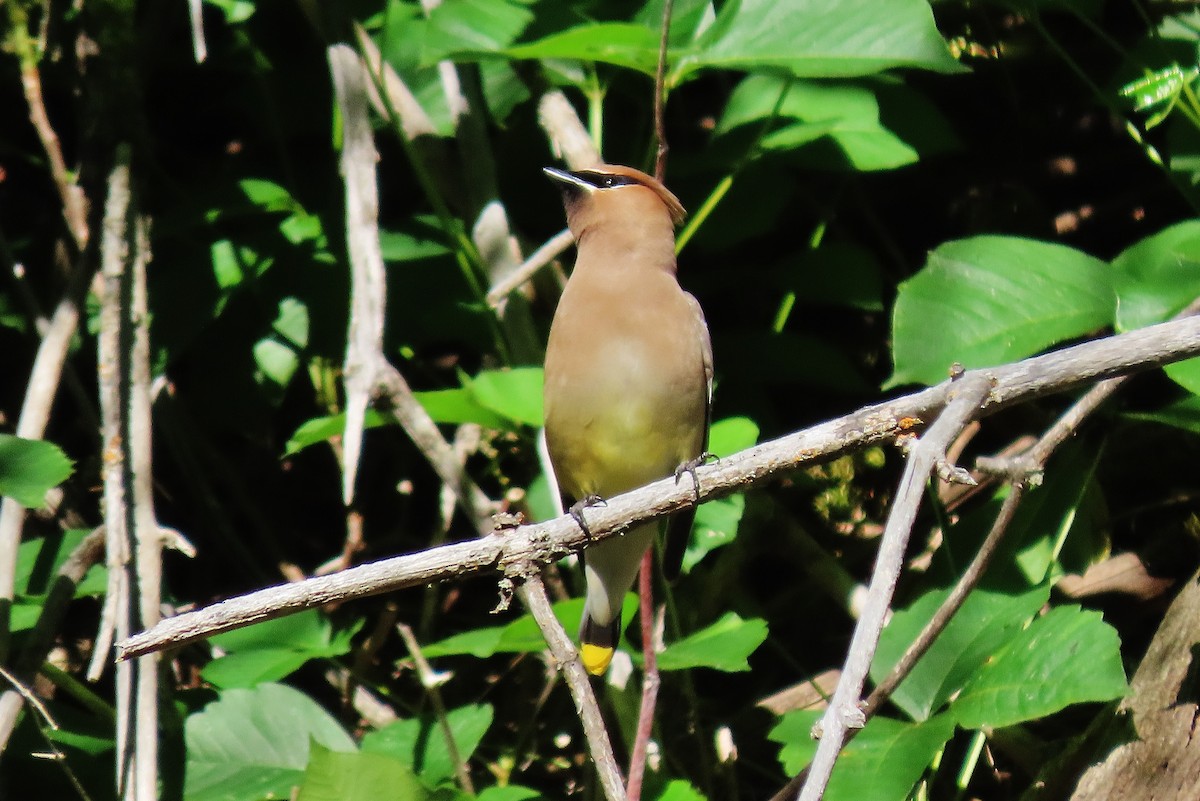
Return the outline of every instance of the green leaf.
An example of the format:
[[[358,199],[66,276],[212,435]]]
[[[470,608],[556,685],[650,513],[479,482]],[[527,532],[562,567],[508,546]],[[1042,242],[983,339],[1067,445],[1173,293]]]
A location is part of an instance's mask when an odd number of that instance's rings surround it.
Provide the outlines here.
[[[1152,128],[1168,116],[1185,89],[1194,85],[1200,71],[1193,67],[1186,71],[1177,63],[1173,63],[1166,67],[1152,72],[1122,86],[1118,92],[1122,97],[1132,100],[1135,111],[1142,112],[1154,109],[1154,113],[1147,119],[1146,128]]]
[[[219,9],[224,13],[227,23],[231,25],[246,21],[253,15],[256,9],[256,3],[249,0],[205,0],[206,3]]]
[[[202,669],[201,674],[209,683],[221,688],[250,687],[287,676],[311,659],[337,656],[350,652],[350,638],[364,625],[361,620],[335,637],[330,621],[314,609],[301,612],[214,636],[210,641],[228,654],[212,661]]]
[[[1113,260],[1113,278],[1117,299],[1116,327],[1118,331],[1128,331],[1167,320],[1200,296],[1200,221],[1190,220],[1170,227],[1131,246]],[[1200,393],[1200,357],[1164,367],[1166,374],[1193,393]]]
[[[455,655],[469,655],[478,658],[485,658],[501,652],[501,646],[505,629],[504,626],[478,628],[453,635],[437,642],[423,646],[423,651],[427,658]]]
[[[992,659],[983,665],[950,706],[949,714],[964,728],[1003,727],[1044,717],[1075,703],[1109,701],[1123,696],[1127,689],[1117,632],[1105,623],[1099,613],[1081,610],[1077,605],[1053,608],[1044,616],[1035,620]]]
[[[301,349],[308,345],[309,335],[309,315],[307,305],[295,297],[285,297],[279,300],[276,319],[272,323],[272,331],[285,342],[296,348]]]
[[[968,368],[991,366],[1026,357],[1066,339],[1082,336],[1112,323],[1115,302],[1108,268],[1103,262],[1066,246],[1013,237],[982,236],[943,244],[931,253],[922,271],[901,284],[893,315],[894,372],[886,387],[915,382],[934,384],[946,379],[950,366],[956,362]]]
[[[421,36],[421,65],[432,65],[456,52],[467,51],[478,53],[496,52],[511,44],[533,19],[533,13],[522,4],[505,0],[445,0],[433,7]]]
[[[1175,427],[1196,434],[1200,434],[1200,396],[1192,395],[1151,412],[1127,412],[1124,416],[1131,419],[1155,422]]]
[[[680,0],[672,4],[669,45],[673,48],[683,47],[697,40],[715,20],[715,14],[711,0]],[[634,22],[653,28],[660,27],[663,14],[664,0],[649,0],[633,17]]]
[[[819,78],[865,76],[898,67],[911,67],[950,73],[964,70],[953,58],[936,27],[930,7],[924,0],[845,0],[835,3],[807,0],[780,2],[773,0],[729,0],[695,48],[675,63],[669,84],[676,85],[699,70],[709,68],[743,70],[770,68],[784,69],[796,77]]]
[[[659,669],[663,671],[679,670],[697,667],[706,667],[726,672],[738,672],[750,670],[747,659],[766,639],[768,632],[766,621],[759,618],[744,620],[734,612],[728,612],[721,619],[701,630],[665,648],[658,658]]]
[[[300,425],[287,441],[283,457],[290,456],[314,444],[325,442],[334,437],[339,437],[345,433],[345,414],[335,414],[311,419]],[[364,420],[364,430],[392,424],[393,420],[373,409],[367,408]]]
[[[1017,595],[1012,595],[981,589],[974,590],[943,632],[892,696],[891,701],[917,721],[927,720],[947,702],[972,676],[985,661],[1010,641],[1049,599],[1049,583]],[[871,677],[877,683],[884,678],[948,596],[948,590],[933,590],[923,594],[906,609],[895,612],[883,631],[871,669]]]
[[[242,653],[232,654],[214,659],[201,670],[201,678],[216,687],[224,689],[241,688],[250,688],[286,677],[297,670],[312,658],[311,654],[285,647],[277,648],[264,647]]]
[[[47,536],[27,540],[19,545],[15,569],[14,600],[10,623],[11,631],[22,631],[33,628],[41,614],[49,592],[57,580],[58,571],[84,539],[92,533],[87,528],[53,532]],[[74,598],[102,596],[107,590],[107,572],[102,559],[100,564],[94,564],[74,590]]]
[[[299,357],[294,349],[269,335],[256,342],[253,348],[253,356],[257,366],[256,379],[261,383],[271,383],[278,389],[286,388],[299,366]]]
[[[550,35],[536,41],[511,47],[504,51],[508,57],[516,59],[566,59],[607,63],[639,71],[652,77],[656,72],[660,35],[653,29],[639,24],[608,22],[583,25]]]
[[[1114,288],[1117,300],[1116,329],[1122,333],[1169,319],[1200,295],[1200,220],[1187,220],[1141,240],[1118,255],[1112,262]]]
[[[455,775],[456,770],[439,723],[432,718],[399,720],[364,736],[361,746],[364,752],[385,754],[410,766],[429,785],[433,786]],[[447,722],[453,735],[456,749],[461,759],[469,761],[493,721],[493,709],[489,704],[461,706],[447,713]]]
[[[755,421],[747,417],[732,417],[713,422],[709,436],[708,450],[718,458],[724,458],[751,447],[757,443],[760,429]]]
[[[423,651],[427,658],[463,654],[483,658],[498,653],[535,653],[545,649],[545,643],[537,624],[531,615],[525,614],[505,626],[475,629],[455,635],[435,643],[423,646]],[[574,598],[553,604],[555,615],[567,632],[578,631],[582,615],[584,598]],[[622,630],[629,625],[638,608],[638,596],[631,592],[626,594],[622,612]]]
[[[1090,529],[1088,515],[1081,515],[1100,454],[1097,450],[1080,443],[1072,443],[1060,450],[1049,464],[1044,482],[1029,492],[1014,517],[1006,542],[1007,548],[1015,548],[1015,564],[1029,584],[1040,584],[1067,571],[1080,573],[1107,554],[1107,542],[1102,533]]]
[[[74,706],[74,700],[61,702],[47,702],[51,718],[57,723],[56,728],[47,727],[44,731],[46,738],[57,744],[92,756],[101,756],[106,760],[111,760],[115,747],[115,714],[110,707],[102,711],[96,709],[84,710]],[[97,697],[98,706],[105,707],[105,702]]]
[[[383,259],[387,262],[402,262],[415,261],[445,255],[452,252],[444,243],[432,238],[427,238],[403,231],[380,231],[380,244]]]
[[[736,538],[738,526],[744,513],[746,503],[744,495],[740,493],[704,503],[697,510],[689,542],[682,561],[682,573],[689,573],[709,553],[733,542]]]
[[[669,782],[662,792],[657,796],[657,801],[706,801],[705,797],[688,782],[684,780],[675,779]]]
[[[238,186],[249,201],[263,210],[269,212],[293,212],[301,209],[299,203],[295,200],[287,189],[273,182],[263,179],[244,179],[238,182]]]
[[[544,420],[542,407],[543,371],[541,367],[519,367],[502,370],[484,370],[465,383],[466,387],[481,406],[511,420],[540,428]]]
[[[1108,544],[1103,524],[1097,524],[1092,515],[1094,473],[1100,453],[1090,442],[1068,442],[1048,464],[1043,483],[1027,492],[1010,525],[1006,537],[992,560],[987,579],[990,586],[1015,593],[1055,578],[1065,572],[1082,572],[1106,555]],[[950,531],[943,547],[948,548],[949,560],[935,560],[933,571],[943,571],[947,561],[965,562],[975,552],[993,523],[1008,489],[1002,487],[988,502],[968,511]],[[958,576],[948,571],[940,577],[945,584],[955,580]]]
[[[803,164],[819,169],[847,167],[860,171],[892,169],[916,162],[922,151],[930,153],[945,149],[954,141],[947,124],[934,107],[918,93],[899,82],[822,82],[791,79],[770,75],[750,75],[736,88],[715,131],[718,136],[740,129],[756,134],[770,120],[771,128],[759,142],[758,151],[791,151],[822,139],[833,144],[836,153],[827,148],[811,150],[812,158],[799,157]],[[908,123],[904,135],[894,129],[882,116],[881,100],[888,97],[890,108],[908,111],[900,120]],[[920,125],[911,124],[914,114],[920,115]]]
[[[311,756],[306,767],[297,801],[378,801],[382,799],[403,799],[407,801],[421,801],[430,797],[430,793],[403,763],[386,755],[364,752],[339,752],[314,744]]]
[[[15,567],[15,592],[22,595],[43,596],[50,588],[59,570],[84,539],[91,534],[91,529],[69,529],[24,541],[19,545]],[[93,565],[84,579],[76,588],[75,596],[104,594],[106,587],[105,576],[106,570],[102,560],[100,564]]]
[[[869,720],[865,728],[847,745],[839,756],[824,797],[825,801],[904,801],[925,770],[953,733],[955,720],[946,714],[920,723],[909,723],[878,716]],[[794,775],[812,760],[818,742],[810,737],[812,727],[822,716],[822,711],[798,711],[786,714],[768,736],[773,741],[783,743],[780,758],[786,773]]]
[[[43,440],[26,439],[7,434],[0,434],[0,495],[11,497],[23,506],[30,508],[41,508],[46,492],[66,480],[73,472],[73,462],[53,443]]]
[[[286,798],[302,781],[313,742],[335,751],[350,752],[356,750],[353,741],[333,718],[307,696],[292,688],[276,684],[264,684],[252,690],[234,689],[222,692],[219,700],[187,718],[185,727],[186,757],[185,797],[190,801],[258,801],[266,797]]]
[[[511,423],[504,417],[485,407],[467,387],[450,389],[415,392],[414,395],[435,422],[449,424],[476,423],[484,427],[502,430],[512,428]]]
[[[423,647],[424,653],[428,657],[456,654],[468,654],[482,658],[498,653],[518,653],[539,652],[546,647],[539,628],[531,615],[525,614],[505,626],[472,630]],[[575,598],[553,604],[553,609],[558,620],[568,632],[577,631],[582,617],[584,598]],[[623,613],[623,625],[627,625],[629,620],[629,593]]]
[[[530,788],[517,785],[495,786],[482,789],[476,797],[478,801],[529,801],[542,798],[542,794],[538,791]]]
[[[698,508],[687,548],[683,558],[682,569],[686,574],[710,552],[731,542],[736,538],[738,527],[745,508],[745,496],[739,493],[705,503]],[[728,456],[752,446],[758,441],[759,429],[754,421],[745,417],[734,417],[715,422],[710,432],[708,450],[719,457]]]

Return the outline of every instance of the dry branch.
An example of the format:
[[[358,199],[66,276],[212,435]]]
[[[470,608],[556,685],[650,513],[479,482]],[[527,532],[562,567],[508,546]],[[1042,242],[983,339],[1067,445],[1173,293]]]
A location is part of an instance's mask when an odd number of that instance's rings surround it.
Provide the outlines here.
[[[587,674],[580,660],[573,642],[556,618],[536,564],[515,565],[515,572],[523,575],[524,581],[519,591],[523,602],[530,611],[542,632],[557,668],[562,671],[571,693],[597,770],[606,801],[625,801],[625,791],[619,768],[616,762],[606,728]]]
[[[131,174],[130,147],[121,145],[109,178],[103,229],[101,323],[98,363],[103,436],[104,521],[109,579],[104,625],[96,650],[99,659],[108,660],[109,630],[121,638],[155,625],[160,618],[162,537],[154,513],[151,453],[151,411],[146,267],[150,257],[148,223],[138,212]],[[117,665],[117,793],[124,801],[153,801],[158,789],[158,655],[148,655]]]
[[[822,733],[807,781],[799,796],[802,801],[817,801],[822,797],[849,728],[862,729],[866,717],[860,706],[862,691],[886,618],[903,563],[904,554],[928,478],[945,458],[946,450],[963,429],[982,409],[990,391],[992,379],[983,370],[964,375],[951,383],[945,409],[913,448],[906,465],[882,538],[866,603],[856,627],[838,685],[820,724]]]
[[[674,513],[697,501],[692,486],[668,478],[607,500],[607,505],[586,511],[592,538],[587,538],[569,515],[497,534],[362,565],[339,574],[261,590],[173,618],[118,645],[122,659],[188,642],[224,631],[320,605],[495,570],[510,572],[514,564],[544,563],[608,538],[634,525]],[[749,488],[781,472],[834,458],[853,449],[891,439],[922,425],[943,407],[957,383],[947,383],[879,404],[754,447],[697,470],[701,502]],[[1200,355],[1200,318],[1187,318],[1083,344],[1004,366],[970,371],[960,381],[979,374],[992,383],[980,413],[986,415],[1009,406],[1094,381]]]
[[[1038,482],[1048,460],[1059,447],[1078,431],[1083,422],[1133,376],[1125,375],[1100,381],[1079,399],[1037,440],[1023,452],[1017,452],[1003,459],[981,457],[976,463],[988,466],[989,471],[1007,477],[1012,485],[988,533],[972,560],[947,597],[889,672],[861,705],[864,721],[870,719],[891,696],[941,634],[982,578],[1008,529],[1028,488]],[[771,800],[786,801],[797,796],[808,779],[812,764],[793,777]],[[1200,298],[1180,312],[1174,319],[1183,319],[1200,311]],[[858,729],[847,732],[845,743],[854,737]]]
[[[365,414],[371,399],[377,365],[384,360],[382,351],[385,313],[386,281],[378,228],[378,195],[376,169],[378,158],[368,114],[368,99],[365,69],[357,54],[348,45],[333,45],[327,52],[337,102],[343,122],[343,144],[341,156],[341,170],[345,188],[346,238],[351,271],[351,297],[347,348],[344,362],[345,420],[342,444],[343,504],[351,506],[363,438]]]

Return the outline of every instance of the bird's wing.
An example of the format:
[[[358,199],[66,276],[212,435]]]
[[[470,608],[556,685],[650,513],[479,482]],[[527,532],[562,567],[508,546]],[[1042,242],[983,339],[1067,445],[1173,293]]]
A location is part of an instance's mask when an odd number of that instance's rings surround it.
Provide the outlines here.
[[[714,372],[711,339],[701,306],[691,294],[685,293],[693,314],[694,333],[701,346],[702,366],[704,372],[706,391],[705,417],[699,452],[693,455],[699,460],[707,450],[712,413],[713,377]],[[680,574],[682,560],[689,542],[696,511],[694,506],[675,514],[667,523],[662,565],[664,575],[670,581],[674,581]]]

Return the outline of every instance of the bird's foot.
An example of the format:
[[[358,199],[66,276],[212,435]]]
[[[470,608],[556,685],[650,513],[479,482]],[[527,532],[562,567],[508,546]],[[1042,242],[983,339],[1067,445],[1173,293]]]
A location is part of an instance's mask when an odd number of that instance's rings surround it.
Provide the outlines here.
[[[712,461],[719,461],[719,459],[715,454],[705,451],[696,458],[681,463],[675,470],[674,474],[676,485],[685,473],[691,477],[695,493],[695,498],[696,502],[700,502],[700,492],[699,483],[696,474],[696,468],[704,465]]]
[[[600,496],[596,494],[591,494],[577,501],[569,507],[568,512],[578,525],[588,539],[591,540],[591,531],[583,516],[583,510],[592,506],[602,506],[606,505],[605,500]]]

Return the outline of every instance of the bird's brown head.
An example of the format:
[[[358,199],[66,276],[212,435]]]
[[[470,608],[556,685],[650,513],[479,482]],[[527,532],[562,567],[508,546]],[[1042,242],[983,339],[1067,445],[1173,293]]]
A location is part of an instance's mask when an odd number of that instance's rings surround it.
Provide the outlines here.
[[[588,228],[612,224],[639,227],[661,221],[669,232],[683,222],[686,213],[677,198],[657,179],[636,169],[619,165],[599,164],[587,169],[570,171],[546,167],[543,172],[561,185],[568,224],[578,240]]]

